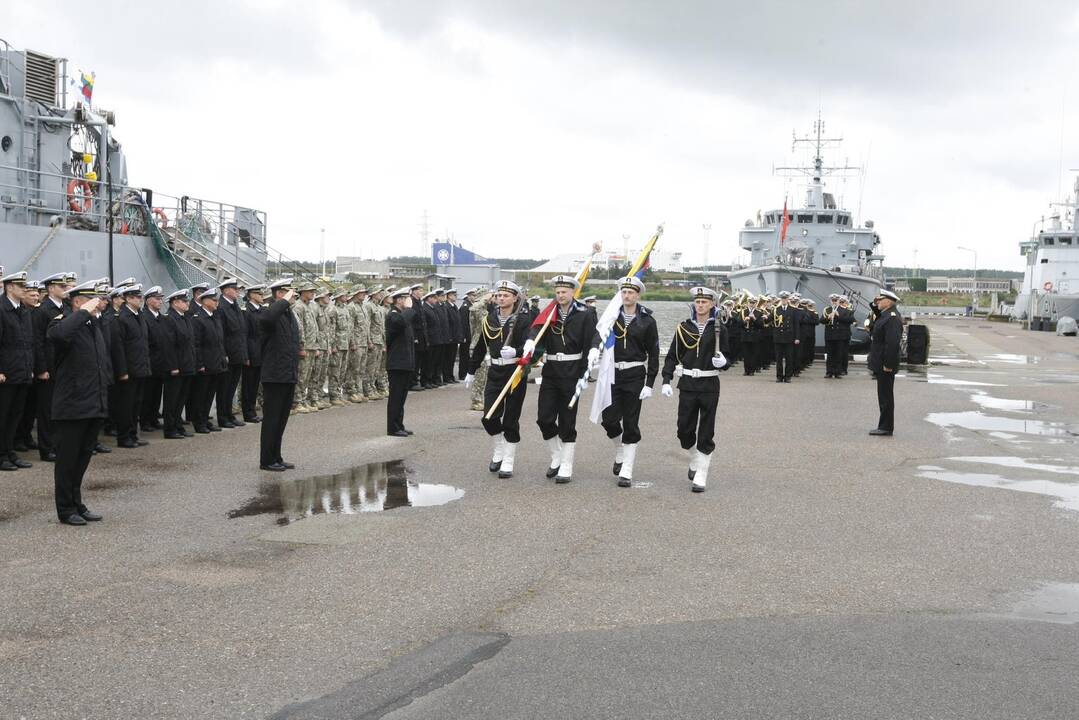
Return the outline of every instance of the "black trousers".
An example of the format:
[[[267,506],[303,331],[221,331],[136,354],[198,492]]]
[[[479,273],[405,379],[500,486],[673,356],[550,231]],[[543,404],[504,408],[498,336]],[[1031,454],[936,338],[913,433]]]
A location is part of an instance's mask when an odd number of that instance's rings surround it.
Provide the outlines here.
[[[459,344],[458,353],[458,379],[463,380],[466,376],[470,358],[469,347],[469,343],[465,342]]]
[[[480,421],[489,436],[503,434],[508,442],[515,443],[520,442],[520,417],[527,389],[528,373],[523,373],[519,383],[515,389],[508,393],[490,419],[485,418],[488,412],[512,375],[514,366],[490,366],[488,370],[487,380],[484,389],[484,416]]]
[[[441,351],[442,367],[441,378],[443,382],[448,383],[454,381],[454,365],[457,353],[455,352],[457,345],[452,343],[441,346]]]
[[[263,420],[260,431],[260,465],[269,465],[282,462],[282,442],[292,403],[295,387],[295,383],[263,383]]]
[[[387,370],[389,385],[388,389],[387,410],[387,432],[392,433],[404,430],[404,409],[411,380],[411,372],[407,370]]]
[[[756,350],[758,358],[757,365],[758,369],[767,369],[771,366],[774,355],[774,345],[770,332],[758,335],[756,346]]]
[[[848,371],[848,363],[850,356],[850,346],[848,341],[845,341],[842,349],[840,374],[846,375]]]
[[[826,374],[833,375],[839,375],[842,368],[844,346],[849,346],[849,342],[844,340],[828,340],[826,343]]]
[[[537,422],[544,441],[557,436],[565,443],[575,442],[577,437],[576,422],[578,403],[570,409],[569,404],[575,392],[577,378],[544,378],[540,388],[537,412]]]
[[[730,361],[732,364],[737,362],[742,359],[742,341],[741,334],[737,334],[731,333],[729,337],[729,344],[731,356]]]
[[[677,420],[677,434],[682,448],[687,450],[695,446],[703,454],[711,454],[715,448],[714,437],[715,419],[718,405],[719,393],[679,390],[679,400]]]
[[[82,503],[81,489],[83,478],[90,461],[103,422],[102,418],[73,420],[53,420],[56,460],[54,466],[54,487],[55,501],[58,517],[64,519],[76,513],[86,512],[87,507]]]
[[[52,378],[48,380],[35,380],[36,392],[36,406],[35,411],[36,417],[37,439],[40,454],[43,459],[54,448],[53,429],[51,415],[51,409],[54,384]]]
[[[602,413],[601,423],[606,431],[609,438],[616,438],[621,435],[623,445],[640,443],[641,437],[639,426],[639,420],[642,402],[638,397],[645,384],[642,379],[633,383],[622,385],[614,384],[611,389],[612,399],[611,405],[604,409]]]
[[[157,421],[162,404],[163,386],[163,378],[158,376],[152,376],[144,379],[142,399],[140,406],[139,417],[140,426],[144,425],[148,426],[153,424]]]
[[[774,347],[777,379],[789,379],[792,375],[794,371],[795,345],[789,342],[775,342]]]
[[[230,364],[227,369],[219,378],[216,397],[217,413],[219,424],[225,421],[231,421],[236,419],[233,409],[235,394],[240,382],[243,368],[243,364]]]
[[[18,428],[25,406],[27,393],[29,392],[30,384],[14,384],[5,382],[0,385],[0,459],[6,458],[14,460],[16,456],[13,447]]]
[[[209,414],[215,390],[217,386],[219,374],[197,374],[192,378],[191,397],[188,404],[189,410],[194,413],[188,418],[196,429],[205,428],[209,426]]]
[[[37,385],[38,381],[34,380],[27,386],[28,390],[25,396],[22,414],[15,435],[16,444],[21,444],[29,446],[34,444],[32,436],[33,428],[36,419],[37,389]]]
[[[743,360],[744,372],[747,374],[753,374],[759,369],[758,358],[756,350],[756,338],[743,338],[742,350],[743,354]]]
[[[243,366],[241,384],[241,407],[244,420],[257,417],[257,413],[256,408],[257,404],[258,390],[260,382],[261,366],[257,365]]]
[[[429,346],[416,344],[415,347],[415,367],[412,376],[412,385],[426,385],[430,383],[425,377],[425,369],[427,366],[427,357],[429,350]]]
[[[880,414],[877,428],[883,430],[894,431],[894,386],[895,372],[881,372],[876,373],[877,393]]]
[[[163,434],[183,433],[183,428],[181,418],[181,413],[190,391],[192,376],[175,375],[165,379],[163,385]]]
[[[126,381],[118,381],[115,385],[115,392],[116,408],[113,414],[116,425],[118,443],[135,442],[138,438],[138,416],[140,411],[145,378],[134,378],[129,376]]]

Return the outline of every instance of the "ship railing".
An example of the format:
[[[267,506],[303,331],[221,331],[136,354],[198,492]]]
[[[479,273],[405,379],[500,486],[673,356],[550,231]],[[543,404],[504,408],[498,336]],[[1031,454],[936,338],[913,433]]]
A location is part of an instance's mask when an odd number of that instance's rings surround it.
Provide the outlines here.
[[[0,38],[0,86],[0,92],[7,95],[11,95],[10,66],[11,61],[10,59],[12,50],[10,44],[4,39]]]

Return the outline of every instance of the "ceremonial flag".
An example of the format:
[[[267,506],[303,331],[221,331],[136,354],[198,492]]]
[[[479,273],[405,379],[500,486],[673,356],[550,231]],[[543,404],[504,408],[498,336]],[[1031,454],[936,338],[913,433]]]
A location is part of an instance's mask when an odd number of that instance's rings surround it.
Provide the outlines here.
[[[783,213],[781,225],[780,240],[780,244],[783,246],[790,223],[790,217],[787,211],[787,199],[785,196],[784,202]]]
[[[91,106],[92,100],[92,96],[96,74],[92,72],[89,75],[84,72],[80,71],[81,81],[81,85],[80,92],[85,100],[88,107]]]
[[[599,371],[589,419],[594,423],[600,422],[602,413],[612,402],[611,388],[615,379],[614,354],[615,335],[612,331],[621,309],[620,288],[597,321],[597,331],[600,337],[601,353],[599,363]],[[662,224],[645,246],[631,267],[628,275],[641,278],[650,267],[650,255],[663,230]]]

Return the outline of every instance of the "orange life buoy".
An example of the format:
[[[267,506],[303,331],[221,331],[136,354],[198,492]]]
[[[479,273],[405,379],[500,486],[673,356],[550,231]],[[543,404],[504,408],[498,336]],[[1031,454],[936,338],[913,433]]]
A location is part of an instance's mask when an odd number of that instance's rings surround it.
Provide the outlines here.
[[[1050,281],[1046,281],[1043,285],[1043,289],[1047,292],[1051,291],[1053,288],[1053,283]]]
[[[70,209],[75,212],[83,215],[91,210],[93,193],[90,183],[84,179],[80,178],[72,178],[67,185],[67,197]]]
[[[168,227],[168,218],[163,209],[159,207],[156,207],[152,209],[153,215],[157,217],[159,221],[159,227],[164,228]]]

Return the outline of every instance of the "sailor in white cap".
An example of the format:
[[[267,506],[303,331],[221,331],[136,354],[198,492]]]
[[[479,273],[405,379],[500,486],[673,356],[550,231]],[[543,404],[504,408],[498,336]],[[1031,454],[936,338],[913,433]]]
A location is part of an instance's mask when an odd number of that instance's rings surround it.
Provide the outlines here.
[[[587,388],[586,374],[599,357],[598,338],[596,331],[596,313],[573,297],[581,285],[573,276],[559,275],[550,280],[555,289],[556,306],[543,340],[545,356],[537,410],[537,424],[552,456],[547,469],[547,477],[555,477],[556,483],[568,483],[572,479],[577,433],[576,426],[578,403],[570,404],[578,390],[582,391]],[[535,326],[531,331],[522,353],[527,357],[531,356],[541,326]]]
[[[302,346],[301,328],[296,315],[289,307],[295,296],[291,278],[281,278],[268,285],[270,304],[256,316],[262,353],[260,375],[263,397],[263,415],[260,431],[259,469],[274,472],[281,472],[294,468],[293,464],[284,460],[282,453],[283,437],[300,373],[300,353]]]
[[[144,432],[162,429],[162,424],[159,420],[159,413],[161,408],[164,382],[175,366],[170,356],[172,348],[165,335],[168,328],[167,321],[163,313],[164,295],[161,286],[152,286],[143,295],[144,306],[141,313],[146,324],[151,374],[144,381],[140,414],[140,429]]]
[[[234,410],[235,398],[244,367],[249,364],[246,326],[239,302],[239,281],[235,278],[227,278],[218,285],[220,297],[217,319],[222,325],[227,363],[227,370],[219,379],[216,395],[217,414],[219,426],[223,428],[232,428],[244,426],[245,422],[237,417]]]
[[[652,396],[652,388],[659,371],[659,339],[657,325],[651,310],[639,304],[638,300],[645,287],[641,280],[632,275],[619,279],[621,308],[612,328],[614,339],[613,356],[615,371],[610,392],[611,404],[602,411],[602,425],[615,447],[614,473],[618,478],[617,484],[621,487],[631,487],[638,444],[641,440],[639,421],[642,401]]]
[[[72,311],[66,299],[69,286],[68,278],[71,273],[57,273],[44,278],[45,297],[31,315],[33,338],[35,414],[37,433],[37,444],[40,457],[43,461],[52,461],[56,459],[53,449],[51,411],[54,384],[52,376],[51,348],[46,340],[46,333],[49,323],[59,315],[68,316]]]
[[[168,312],[162,315],[162,359],[167,371],[163,383],[162,393],[163,435],[165,439],[182,439],[194,435],[185,429],[181,420],[181,412],[190,394],[192,381],[196,373],[192,320],[187,316],[190,295],[188,289],[179,289],[167,296]]]
[[[256,412],[259,399],[260,377],[262,358],[259,315],[266,308],[263,302],[267,289],[263,284],[253,284],[245,289],[245,303],[242,312],[248,361],[242,368],[240,391],[240,403],[244,423],[260,423],[261,419]]]
[[[0,302],[0,470],[13,470],[32,467],[31,463],[21,459],[16,455],[15,444],[17,430],[27,405],[27,399],[33,379],[33,331],[30,310],[25,304],[27,272],[17,272],[2,277],[4,297]]]
[[[196,372],[191,389],[192,401],[194,405],[194,415],[190,418],[195,432],[201,434],[222,431],[210,421],[209,414],[220,380],[220,376],[227,371],[227,360],[221,323],[214,317],[218,311],[220,291],[215,288],[204,290],[200,298],[200,303],[191,318],[191,323],[194,341]]]
[[[795,370],[795,352],[801,341],[801,330],[800,325],[801,311],[790,305],[791,293],[782,290],[779,294],[779,305],[773,308],[770,313],[776,370],[776,383],[790,383]]]
[[[513,477],[517,447],[520,442],[520,416],[527,389],[527,366],[516,386],[509,391],[496,408],[495,403],[514,373],[519,360],[523,355],[529,332],[529,314],[524,310],[519,285],[504,279],[496,285],[494,296],[495,306],[479,322],[479,339],[474,348],[465,382],[465,388],[471,387],[474,377],[483,365],[488,366],[483,396],[483,416],[481,422],[488,435],[494,439],[494,447],[488,469],[503,478]]]
[[[113,382],[108,370],[110,360],[108,345],[101,328],[100,311],[106,304],[105,296],[108,291],[108,278],[103,278],[72,286],[68,293],[73,311],[66,315],[58,312],[46,331],[52,365],[53,393],[52,418],[56,459],[53,469],[56,511],[61,524],[84,526],[89,521],[101,521],[103,516],[90,510],[83,501],[81,490],[83,478],[97,443],[98,434],[108,411],[108,386]]]
[[[715,421],[720,391],[719,372],[730,367],[724,353],[728,350],[727,337],[722,325],[716,321],[716,303],[719,296],[708,287],[693,287],[691,291],[693,306],[691,317],[678,325],[667,354],[662,372],[663,382],[662,393],[666,398],[674,394],[671,385],[677,365],[683,368],[679,382],[679,402],[677,420],[677,435],[682,448],[691,452],[688,475],[693,492],[704,492],[715,445],[714,439]]]
[[[844,356],[849,350],[851,334],[851,326],[854,321],[854,316],[849,307],[840,306],[841,295],[834,293],[829,296],[830,304],[825,307],[820,317],[820,321],[824,328],[824,335],[826,354],[826,378],[841,378]]]
[[[389,393],[387,403],[387,435],[395,437],[407,437],[414,434],[404,426],[404,409],[415,364],[414,354],[415,350],[413,316],[419,309],[413,307],[410,289],[402,288],[390,294],[392,305],[385,318],[386,368],[388,377]]]
[[[900,360],[900,346],[903,329],[903,321],[896,308],[899,298],[894,292],[881,289],[875,299],[875,303],[880,315],[872,325],[871,344],[867,359],[867,365],[876,378],[878,403],[880,412],[877,427],[868,433],[874,436],[891,436],[894,431],[894,381]]]
[[[143,289],[141,284],[127,284],[119,288],[123,303],[117,314],[114,331],[112,352],[114,377],[116,382],[113,395],[115,406],[110,408],[117,435],[117,447],[130,449],[146,445],[147,441],[139,439],[139,417],[146,378],[151,374],[147,325],[143,311]]]

